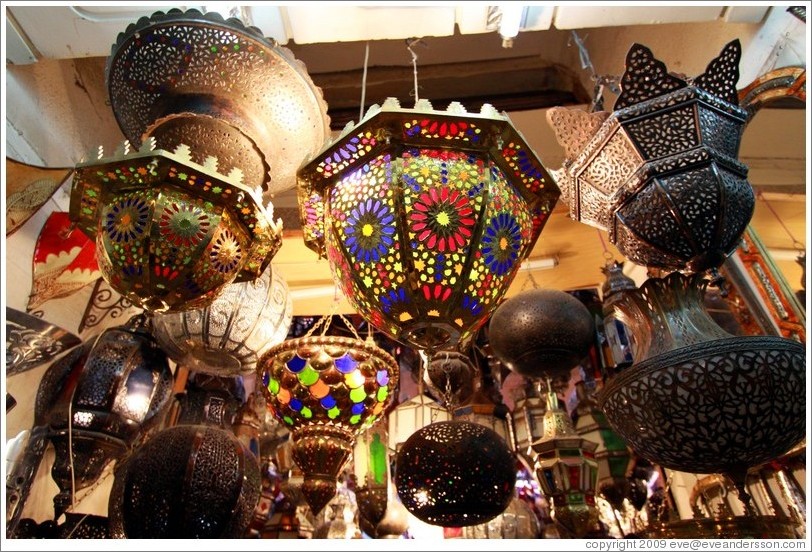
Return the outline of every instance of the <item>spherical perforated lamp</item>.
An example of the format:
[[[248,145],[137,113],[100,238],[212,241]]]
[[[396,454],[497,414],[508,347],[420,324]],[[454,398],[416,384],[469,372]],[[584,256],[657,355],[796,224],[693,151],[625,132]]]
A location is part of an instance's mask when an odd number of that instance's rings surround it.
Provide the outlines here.
[[[445,111],[434,110],[424,99],[413,109],[401,108],[397,101],[389,98],[381,107],[373,106],[359,124],[345,129],[344,133],[299,170],[299,201],[305,244],[327,258],[344,294],[365,319],[392,337],[421,349],[449,348],[482,325],[512,281],[520,265],[534,245],[560,193],[535,154],[505,117],[486,104],[480,113],[468,113],[456,101]]]
[[[420,520],[430,524],[451,527],[461,527],[483,523],[503,512],[513,497],[516,474],[516,461],[503,439],[492,430],[480,425],[463,421],[450,421],[431,424],[413,434],[403,445],[397,455],[395,481],[398,494],[405,508]]]
[[[588,309],[577,299],[568,293],[556,290],[535,289],[522,292],[506,300],[496,309],[489,323],[490,344],[494,354],[508,369],[527,377],[539,377],[568,378],[570,370],[586,356],[594,340],[594,322]]]

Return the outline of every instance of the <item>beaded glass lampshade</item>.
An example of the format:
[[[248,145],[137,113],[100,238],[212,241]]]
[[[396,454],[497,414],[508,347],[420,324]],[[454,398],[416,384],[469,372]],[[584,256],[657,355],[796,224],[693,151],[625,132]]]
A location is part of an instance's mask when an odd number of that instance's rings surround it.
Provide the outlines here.
[[[402,108],[392,97],[380,107],[374,106],[357,126],[348,125],[343,134],[299,170],[299,201],[305,244],[328,258],[335,276],[347,298],[368,321],[392,337],[421,349],[449,347],[482,325],[508,288],[524,258],[530,253],[559,195],[559,190],[529,146],[506,118],[486,104],[480,114],[468,113],[456,101],[445,111],[434,110],[424,99],[413,109]]]
[[[570,218],[609,231],[610,239],[626,257],[638,264],[672,270],[702,271],[717,268],[735,248],[753,213],[755,196],[747,179],[747,167],[737,159],[740,141],[747,119],[747,112],[739,107],[736,87],[741,47],[738,39],[726,45],[721,54],[709,64],[704,74],[689,80],[670,73],[646,46],[635,44],[626,55],[626,70],[621,81],[622,90],[612,113],[602,112],[590,114],[574,109],[552,108],[547,116],[565,150],[566,160],[556,175],[563,197],[570,207]]]
[[[301,490],[312,510],[318,513],[336,493],[337,478],[352,454],[355,437],[381,417],[398,389],[399,366],[388,353],[371,343],[356,338],[322,335],[288,340],[271,348],[259,359],[258,370],[269,405],[276,418],[290,430],[294,460],[305,475]]]

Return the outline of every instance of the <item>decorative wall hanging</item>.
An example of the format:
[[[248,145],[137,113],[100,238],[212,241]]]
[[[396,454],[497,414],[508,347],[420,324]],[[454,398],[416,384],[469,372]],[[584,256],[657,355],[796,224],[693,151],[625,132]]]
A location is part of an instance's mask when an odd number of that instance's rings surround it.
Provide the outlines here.
[[[101,277],[97,261],[95,244],[83,232],[73,231],[68,213],[55,211],[49,215],[37,238],[34,250],[33,263],[33,278],[32,287],[27,307],[28,311],[36,309],[49,300],[68,296]]]
[[[717,325],[704,308],[702,297],[708,282],[698,275],[688,277],[676,272],[662,279],[650,278],[638,290],[626,292],[616,306],[620,318],[635,335],[634,364],[608,382],[597,399],[612,426],[640,456],[665,468],[694,473],[723,473],[733,480],[743,502],[749,503],[744,480],[748,468],[781,455],[804,438],[806,403],[805,346],[798,342],[774,336],[731,336]]]
[[[268,196],[295,186],[295,172],[303,160],[323,145],[329,136],[329,119],[321,91],[312,82],[303,63],[272,38],[264,38],[259,28],[246,26],[238,18],[225,19],[217,13],[173,9],[142,18],[120,33],[108,59],[106,76],[112,110],[126,138],[138,147],[148,135],[155,139],[157,149],[173,151],[182,144],[189,145],[192,162],[203,166],[209,157],[217,157],[220,172],[226,174],[237,168],[244,176],[243,184],[253,190],[262,189]]]
[[[193,371],[222,376],[250,375],[255,372],[258,358],[272,346],[281,342],[287,335],[291,325],[293,305],[286,282],[270,265],[257,280],[231,284],[207,307],[170,313],[157,313],[153,316],[154,334],[159,344],[175,362]]]
[[[543,421],[543,436],[531,444],[534,457],[537,478],[545,495],[552,501],[554,519],[562,536],[570,538],[585,538],[597,530],[598,512],[595,506],[595,497],[598,469],[595,453],[598,444],[578,435],[567,412],[560,407],[557,395],[550,388],[550,382],[548,379],[547,406]]]
[[[241,183],[240,171],[233,171],[227,176],[217,172],[216,163],[198,165],[190,160],[188,148],[179,148],[173,152],[155,149],[154,138],[144,142],[141,150],[130,153],[127,142],[115,156],[77,165],[71,196],[70,217],[80,230],[96,241],[96,256],[102,275],[114,289],[137,305],[150,311],[179,310],[204,307],[212,302],[225,286],[235,281],[249,281],[262,275],[281,244],[281,224],[272,220],[258,193]]]
[[[210,426],[182,425],[162,430],[133,452],[117,473],[109,499],[110,533],[115,538],[238,538],[242,536],[251,519],[260,494],[259,466],[255,458],[231,432]]]
[[[60,491],[54,498],[55,519],[71,507],[77,492],[92,485],[111,461],[120,459],[149,434],[162,422],[171,400],[172,376],[166,357],[153,340],[143,317],[135,317],[124,325],[111,328],[54,362],[45,373],[39,385],[34,412],[34,427],[24,453],[22,472],[34,475],[41,459],[46,438],[53,444],[56,454],[51,474]],[[9,533],[13,534],[31,483],[24,478],[7,497],[14,503],[8,505]]]
[[[313,512],[319,513],[335,494],[337,478],[351,456],[355,437],[381,417],[398,391],[399,365],[389,354],[375,345],[371,337],[367,340],[327,335],[311,335],[321,324],[325,333],[329,324],[324,316],[304,337],[285,341],[269,349],[259,360],[257,368],[269,406],[277,419],[289,429],[293,446],[293,459],[304,473],[302,491]],[[345,322],[353,331],[353,324]]]
[[[548,112],[548,119],[565,151],[566,160],[555,176],[573,219],[608,231],[610,240],[627,258],[641,265],[672,270],[704,271],[717,268],[738,245],[738,240],[752,216],[754,205],[753,191],[747,179],[747,167],[737,160],[740,141],[748,113],[739,107],[736,87],[741,49],[739,41],[735,40],[726,45],[721,54],[708,65],[705,73],[690,80],[667,72],[666,67],[644,46],[636,44],[629,50],[619,96],[611,114],[604,112],[589,114],[582,111],[554,108]]]
[[[432,525],[448,527],[463,527],[487,522],[503,512],[513,497],[516,478],[516,461],[503,439],[491,429],[469,422],[455,420],[430,424],[414,433],[402,446],[396,457],[395,481],[398,494],[405,508],[420,520]]]
[[[6,237],[10,236],[27,222],[54,194],[72,175],[73,169],[39,167],[26,164],[6,157],[5,162],[6,171],[4,183],[6,203]]]
[[[570,294],[560,290],[532,289],[520,293],[506,300],[497,308],[489,322],[490,344],[494,354],[506,367],[520,375],[537,378],[544,377],[568,380],[572,369],[586,356],[596,336],[592,316],[584,304]]]
[[[82,343],[78,337],[68,331],[29,314],[17,310],[6,306],[6,367],[5,376],[9,377],[32,369],[52,361],[66,351]]]
[[[486,104],[480,113],[469,113],[456,101],[445,111],[434,110],[426,100],[419,101],[414,109],[403,108],[391,97],[381,107],[373,106],[356,126],[348,125],[341,136],[299,169],[299,204],[305,244],[328,259],[335,277],[349,301],[364,318],[391,337],[421,349],[448,348],[475,331],[493,311],[511,283],[521,263],[533,247],[559,195],[559,189],[509,119]]]

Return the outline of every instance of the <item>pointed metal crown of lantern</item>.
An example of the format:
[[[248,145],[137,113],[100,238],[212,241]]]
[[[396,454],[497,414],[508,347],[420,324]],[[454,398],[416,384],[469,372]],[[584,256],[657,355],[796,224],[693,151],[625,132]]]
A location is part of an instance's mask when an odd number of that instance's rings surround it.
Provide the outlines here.
[[[120,34],[108,59],[106,77],[112,109],[127,140],[113,157],[103,157],[102,150],[75,168],[69,218],[85,233],[96,240],[98,262],[103,276],[113,289],[149,311],[176,311],[207,306],[229,283],[256,279],[265,270],[281,244],[281,221],[272,221],[271,193],[292,187],[299,161],[322,145],[330,132],[325,102],[300,63],[285,49],[235,18],[225,20],[216,13],[172,10],[143,17]]]
[[[469,113],[456,101],[445,111],[434,110],[429,102],[420,99],[414,109],[403,108],[391,97],[381,107],[373,106],[356,126],[348,125],[341,136],[298,170],[299,205],[305,243],[321,255],[327,255],[336,279],[352,305],[371,323],[394,338],[421,349],[438,349],[452,345],[481,326],[509,287],[523,259],[530,253],[560,193],[544,167],[508,118],[486,103],[479,114]]]
[[[555,175],[573,219],[608,231],[610,239],[627,258],[641,265],[674,270],[704,271],[717,268],[735,248],[753,213],[755,196],[747,179],[747,167],[737,160],[741,136],[747,120],[747,112],[739,107],[736,86],[741,47],[737,39],[726,45],[721,54],[708,65],[705,73],[692,79],[667,73],[665,65],[654,57],[648,48],[635,43],[628,53],[619,96],[613,112],[590,113],[555,107],[548,112],[548,119],[565,149],[566,161]]]

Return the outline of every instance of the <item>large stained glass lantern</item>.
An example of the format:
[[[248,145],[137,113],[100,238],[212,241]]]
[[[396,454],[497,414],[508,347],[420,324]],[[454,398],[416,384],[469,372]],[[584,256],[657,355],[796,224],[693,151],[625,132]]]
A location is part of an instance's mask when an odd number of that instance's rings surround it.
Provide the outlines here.
[[[87,488],[97,480],[110,462],[121,459],[159,427],[169,409],[173,381],[167,358],[151,335],[148,321],[140,314],[123,325],[107,329],[94,339],[54,363],[45,374],[39,386],[35,408],[35,418],[48,426],[48,437],[55,449],[56,455],[51,474],[60,491],[54,498],[55,520],[72,505],[73,492]]]
[[[286,282],[271,265],[258,279],[228,285],[213,303],[201,309],[191,309],[179,312],[157,313],[153,316],[154,334],[160,345],[175,362],[193,371],[221,376],[233,376],[254,374],[259,357],[272,346],[284,340],[292,324],[292,301]]]
[[[686,276],[676,272],[664,278],[649,278],[638,290],[626,291],[615,305],[619,317],[635,335],[634,364],[609,381],[598,396],[598,402],[609,422],[638,455],[665,468],[692,473],[723,473],[731,478],[746,505],[749,501],[745,481],[748,469],[784,454],[804,438],[807,388],[805,346],[799,342],[775,336],[733,336],[724,331],[705,310],[702,297],[709,282],[699,275]]]
[[[231,432],[211,426],[197,425],[178,425],[161,431],[133,452],[117,473],[109,498],[110,532],[116,538],[239,538],[245,533],[259,499],[261,484],[258,461]]]
[[[327,258],[344,294],[363,317],[390,336],[419,349],[449,348],[482,325],[507,290],[520,265],[532,249],[558,197],[559,190],[529,146],[507,118],[486,104],[480,113],[469,113],[454,101],[446,111],[436,110],[424,99],[412,109],[403,108],[391,97],[381,107],[373,106],[357,126],[349,125],[341,136],[298,170],[299,201],[305,244]]]
[[[106,78],[112,110],[127,141],[111,158],[95,155],[75,168],[69,218],[87,235],[96,240],[98,262],[103,276],[116,291],[150,312],[205,307],[229,283],[259,278],[281,244],[281,223],[272,221],[271,194],[295,186],[295,172],[302,160],[322,146],[329,133],[329,121],[321,91],[313,85],[303,65],[287,50],[234,18],[225,20],[216,13],[174,10],[139,19],[118,36],[107,62]]]
[[[726,45],[720,55],[709,64],[705,73],[690,80],[667,72],[666,66],[644,46],[636,44],[628,51],[620,94],[612,112],[589,113],[554,107],[547,116],[565,150],[565,165],[555,174],[572,218],[609,232],[610,241],[629,259],[641,265],[671,270],[703,271],[717,268],[734,249],[752,216],[755,198],[747,178],[747,167],[737,159],[741,136],[747,121],[747,112],[738,105],[737,83],[741,47],[738,39]]]
[[[595,503],[595,496],[598,473],[598,465],[594,455],[599,443],[587,440],[577,433],[569,416],[560,406],[557,395],[549,387],[548,379],[547,408],[543,422],[544,432],[542,437],[531,444],[535,460],[536,474],[543,492],[552,502],[555,522],[566,536],[573,538],[584,538],[595,530],[598,519],[598,513]]]
[[[455,420],[433,423],[415,432],[403,445],[397,454],[395,476],[397,492],[405,508],[418,519],[428,524],[446,527],[462,527],[484,523],[494,518],[505,510],[513,497],[516,478],[516,460],[503,439],[491,429],[468,421]]]
[[[276,418],[289,429],[295,462],[304,474],[302,493],[314,513],[319,513],[335,494],[339,474],[351,457],[356,436],[383,416],[398,388],[399,367],[396,361],[371,341],[330,335],[309,336],[285,341],[271,348],[261,357],[257,368],[268,403]]]

